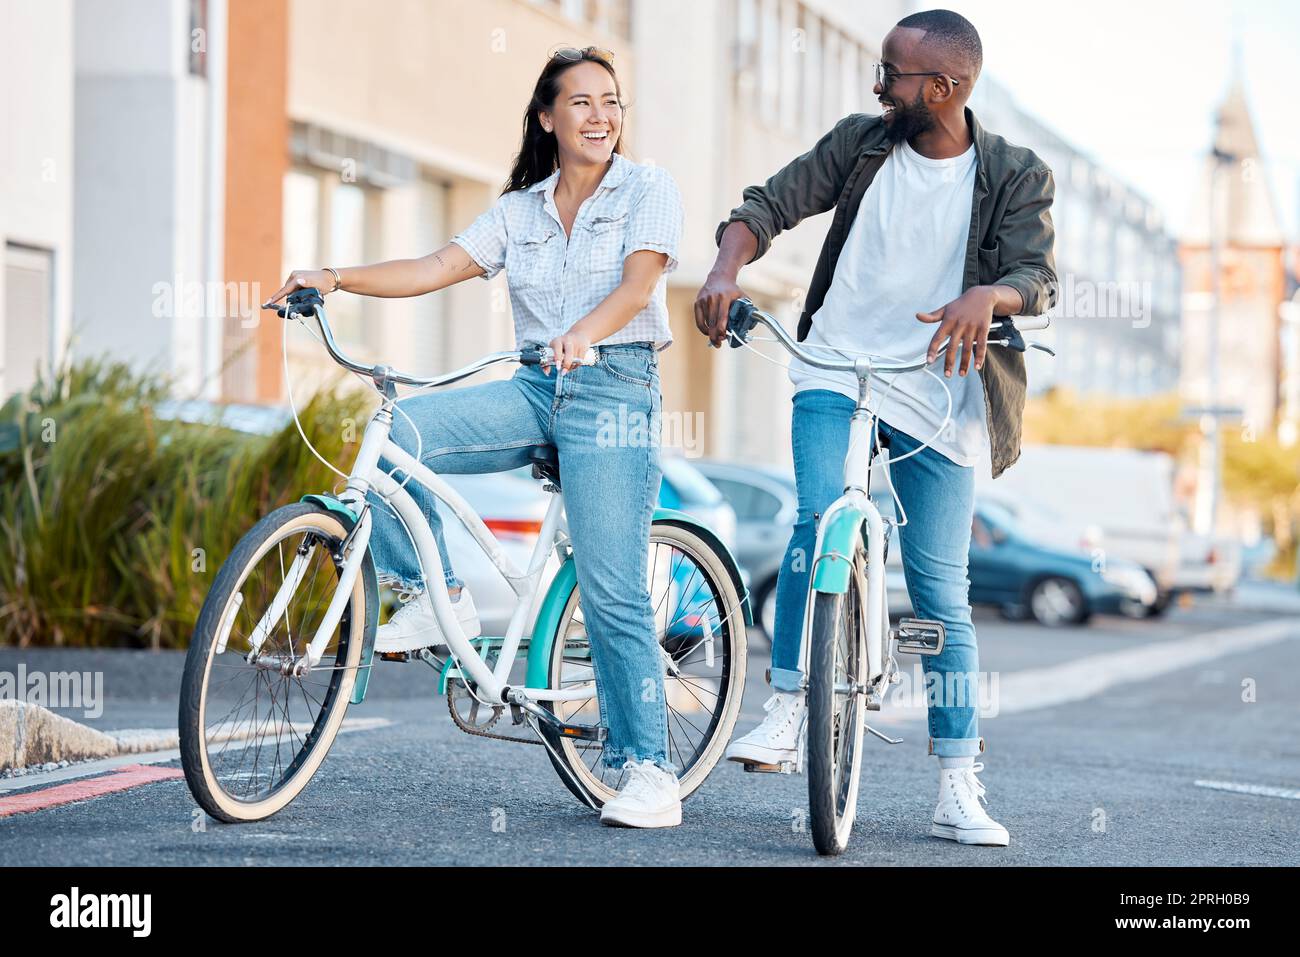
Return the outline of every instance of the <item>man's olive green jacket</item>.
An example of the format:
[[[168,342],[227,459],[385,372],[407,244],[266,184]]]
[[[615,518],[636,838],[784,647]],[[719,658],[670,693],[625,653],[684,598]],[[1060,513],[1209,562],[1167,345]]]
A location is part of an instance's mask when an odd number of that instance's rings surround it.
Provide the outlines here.
[[[1053,252],[1054,232],[1050,211],[1054,193],[1053,172],[1031,150],[1016,146],[982,128],[970,110],[964,111],[975,146],[977,167],[962,291],[976,285],[1002,284],[1017,289],[1023,300],[1022,315],[1038,315],[1054,307],[1058,288]],[[834,216],[817,263],[798,328],[798,340],[804,340],[829,288],[836,264],[867,188],[891,149],[881,117],[855,114],[844,118],[810,150],[776,173],[761,186],[750,186],[743,191],[744,200],[717,229],[717,242],[729,222],[745,222],[758,241],[755,259],[765,254],[773,238],[806,218],[834,208]],[[994,478],[1019,458],[1026,389],[1024,355],[1000,346],[989,346],[981,375],[986,401]]]

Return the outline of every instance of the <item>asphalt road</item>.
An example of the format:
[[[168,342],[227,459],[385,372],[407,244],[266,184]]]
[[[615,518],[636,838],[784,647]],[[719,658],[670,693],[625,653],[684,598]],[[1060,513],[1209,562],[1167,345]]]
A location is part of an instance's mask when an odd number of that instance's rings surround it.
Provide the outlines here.
[[[989,811],[1012,833],[1007,849],[962,847],[927,836],[937,790],[937,762],[926,754],[924,726],[904,708],[882,711],[879,726],[906,740],[897,747],[869,738],[858,820],[849,852],[832,863],[816,857],[805,822],[806,782],[802,777],[746,774],[736,765],[722,764],[686,806],[682,827],[656,832],[605,828],[563,788],[540,748],[468,738],[452,725],[427,667],[384,663],[372,678],[370,697],[348,717],[386,717],[389,727],[340,735],[318,776],[293,805],[261,824],[222,825],[200,814],[182,779],[167,780],[49,809],[0,817],[0,865],[314,864],[777,865],[850,864],[965,865],[1238,865],[1299,863],[1300,699],[1300,616],[1283,611],[1201,604],[1150,623],[1103,617],[1084,629],[1051,630],[977,614],[982,669],[1000,677],[1008,706],[981,723],[989,749],[983,757]],[[103,670],[106,703],[103,716],[85,722],[103,728],[174,726],[182,655],[123,652],[0,651],[0,669]],[[764,657],[752,657],[741,731],[762,716]],[[13,796],[52,786],[31,775]],[[1168,670],[1191,647],[1200,659]],[[1197,785],[1198,780],[1244,787],[1246,792]],[[1239,629],[1223,654],[1217,635]],[[1282,636],[1252,644],[1252,634]]]

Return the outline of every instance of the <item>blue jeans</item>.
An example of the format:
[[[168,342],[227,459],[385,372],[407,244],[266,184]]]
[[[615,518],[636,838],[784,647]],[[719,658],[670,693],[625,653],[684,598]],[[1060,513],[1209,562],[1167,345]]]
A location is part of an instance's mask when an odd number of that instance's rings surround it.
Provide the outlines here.
[[[978,655],[968,596],[967,568],[974,500],[974,469],[959,466],[930,448],[890,468],[892,482],[906,512],[907,524],[899,528],[905,577],[916,617],[941,621],[947,630],[942,654],[924,657],[928,695],[928,725],[931,752],[941,757],[970,757],[985,750],[978,732]],[[816,539],[817,519],[843,492],[843,464],[847,451],[853,399],[829,390],[806,390],[795,393],[792,432],[798,503],[796,522],[778,578],[772,660],[772,687],[783,692],[800,690],[800,642]],[[889,444],[891,459],[900,457],[921,445],[918,440],[880,421],[881,442]]]
[[[663,665],[647,585],[649,532],[660,483],[659,440],[661,405],[657,355],[649,342],[597,346],[598,362],[565,373],[556,392],[556,369],[549,376],[536,366],[521,366],[511,379],[413,397],[398,403],[423,437],[419,460],[436,473],[479,473],[509,470],[527,464],[532,447],[551,444],[558,450],[566,513],[585,619],[590,636],[601,723],[608,729],[603,758],[610,768],[619,768],[628,760],[651,760],[670,771]],[[378,496],[371,492],[374,520],[371,544],[379,575],[418,592],[424,585],[420,564],[405,529]],[[457,585],[434,495],[412,481],[406,486],[422,509],[435,536],[449,587]],[[416,455],[417,437],[406,417],[396,412],[391,437],[399,447]],[[383,459],[380,465],[400,482],[405,475]]]

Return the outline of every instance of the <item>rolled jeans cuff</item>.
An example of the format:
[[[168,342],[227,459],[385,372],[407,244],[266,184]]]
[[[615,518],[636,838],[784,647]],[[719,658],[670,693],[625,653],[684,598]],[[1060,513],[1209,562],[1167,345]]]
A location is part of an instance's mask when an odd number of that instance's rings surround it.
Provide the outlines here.
[[[929,754],[941,757],[972,757],[985,752],[985,743],[983,737],[977,738],[929,738]]]
[[[803,690],[802,686],[803,676],[799,670],[795,670],[772,667],[770,671],[770,683],[773,690],[788,693],[799,693]]]

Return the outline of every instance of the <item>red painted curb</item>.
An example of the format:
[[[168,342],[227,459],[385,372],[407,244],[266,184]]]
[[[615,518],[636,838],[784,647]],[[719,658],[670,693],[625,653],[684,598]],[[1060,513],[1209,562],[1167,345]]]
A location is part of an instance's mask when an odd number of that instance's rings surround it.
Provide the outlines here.
[[[37,811],[71,803],[88,800],[153,782],[184,777],[182,770],[142,765],[127,765],[107,774],[85,780],[70,782],[35,791],[0,798],[0,818],[17,814]]]

